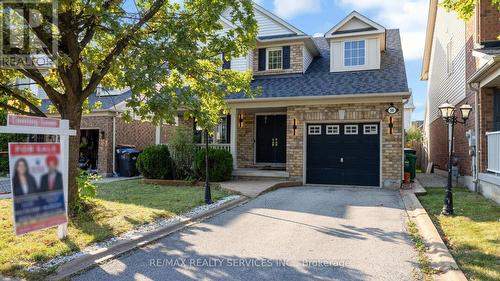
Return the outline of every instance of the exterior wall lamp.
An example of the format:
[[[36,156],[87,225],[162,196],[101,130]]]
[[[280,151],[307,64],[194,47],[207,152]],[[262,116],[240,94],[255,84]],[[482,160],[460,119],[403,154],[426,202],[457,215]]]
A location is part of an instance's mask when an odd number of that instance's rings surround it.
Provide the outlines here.
[[[244,124],[244,116],[242,112],[240,115],[239,113],[239,128],[242,128]]]
[[[297,124],[297,119],[294,119],[293,122],[293,128],[292,126],[293,130],[293,136],[296,136],[297,128],[298,127]]]
[[[399,109],[393,104],[395,103],[390,103],[390,105],[386,110],[387,113],[391,115],[393,115],[399,112]],[[394,129],[394,120],[393,116],[390,116],[389,119],[389,125],[388,123],[389,130],[389,134],[391,134],[392,136]]]
[[[453,139],[454,137],[454,129],[456,124],[465,124],[469,118],[472,111],[472,106],[468,104],[464,104],[459,108],[462,116],[462,120],[459,120],[456,114],[456,107],[447,101],[447,102],[438,107],[442,118],[449,127],[449,137],[448,170],[448,180],[444,202],[444,206],[441,214],[448,215],[453,215],[454,211],[453,206],[452,181],[452,164],[454,145]]]

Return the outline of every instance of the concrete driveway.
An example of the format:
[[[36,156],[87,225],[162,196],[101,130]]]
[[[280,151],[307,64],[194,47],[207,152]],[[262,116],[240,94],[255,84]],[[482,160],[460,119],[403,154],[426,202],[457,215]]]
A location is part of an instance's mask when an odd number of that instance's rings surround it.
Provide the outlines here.
[[[245,205],[183,230],[148,246],[100,266],[74,278],[76,280],[282,280],[414,280],[418,272],[416,254],[405,228],[407,218],[399,193],[383,190],[321,187],[299,187],[279,190],[259,197]]]

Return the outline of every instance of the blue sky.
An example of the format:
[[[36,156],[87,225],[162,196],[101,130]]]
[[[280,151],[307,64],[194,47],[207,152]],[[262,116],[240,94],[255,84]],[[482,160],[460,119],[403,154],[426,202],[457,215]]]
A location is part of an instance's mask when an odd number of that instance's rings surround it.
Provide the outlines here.
[[[377,22],[387,28],[400,28],[409,86],[413,90],[414,102],[417,108],[412,120],[423,120],[424,116],[427,87],[427,83],[419,80],[422,63],[428,7],[428,0],[304,0],[261,0],[255,2],[281,17],[298,28],[311,35],[326,32],[353,10],[357,11]]]

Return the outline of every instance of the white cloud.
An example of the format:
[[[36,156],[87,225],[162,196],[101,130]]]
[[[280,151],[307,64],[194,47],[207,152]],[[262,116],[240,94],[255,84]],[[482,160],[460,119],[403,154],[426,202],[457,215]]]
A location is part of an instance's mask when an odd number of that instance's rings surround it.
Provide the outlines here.
[[[375,15],[372,19],[388,28],[399,28],[400,30],[404,53],[406,60],[412,60],[421,59],[423,55],[428,8],[429,0],[398,0],[396,5],[395,1],[383,0],[335,0],[342,6],[347,8],[356,10],[361,13],[369,13]]]
[[[274,13],[281,17],[286,19],[290,19],[296,16],[306,14],[310,14],[317,13],[321,11],[321,0],[274,0]]]

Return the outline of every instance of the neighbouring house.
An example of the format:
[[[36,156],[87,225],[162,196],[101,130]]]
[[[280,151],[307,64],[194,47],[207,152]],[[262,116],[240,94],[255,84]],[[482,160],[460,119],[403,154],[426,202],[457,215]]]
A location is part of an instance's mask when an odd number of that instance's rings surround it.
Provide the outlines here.
[[[430,7],[421,80],[428,80],[428,95],[425,124],[428,158],[438,169],[447,170],[448,144],[447,127],[439,115],[438,106],[448,101],[458,107],[466,103],[472,105],[474,110],[466,125],[457,125],[454,140],[455,150],[460,174],[464,176],[464,184],[472,190],[480,192],[487,197],[500,203],[500,41],[498,37],[500,33],[500,12],[492,5],[491,1],[479,0],[473,17],[466,23],[459,19],[454,12],[448,12],[440,7],[437,0],[430,0]]]
[[[416,106],[414,105],[413,94],[407,101],[404,105],[404,129],[407,130],[412,126],[413,119],[412,119],[414,111],[416,110]]]
[[[262,94],[252,99],[240,94],[231,95],[227,101],[230,108],[230,115],[225,117],[209,142],[214,147],[231,151],[234,161],[234,176],[243,178],[254,177],[294,179],[307,184],[370,186],[398,189],[402,185],[403,169],[404,105],[411,95],[408,88],[399,30],[387,28],[354,11],[327,32],[324,37],[313,38],[255,3],[255,13],[259,28],[256,48],[247,55],[224,64],[225,68],[253,72],[254,78],[252,84],[253,88],[261,87]],[[186,126],[193,126],[200,141],[204,141],[201,132],[196,130],[196,125],[187,121]],[[224,20],[223,14],[223,22],[231,29],[231,24]]]
[[[126,101],[132,94],[130,90],[115,90],[105,91],[99,88],[97,92],[93,94],[89,98],[89,105],[92,107],[97,104],[100,106],[83,115],[81,125],[80,150],[90,161],[91,169],[96,171],[103,176],[111,176],[117,173],[116,157],[117,157],[116,147],[123,146],[134,147],[139,150],[142,150],[148,146],[159,143],[166,142],[168,133],[170,135],[172,126],[168,125],[157,127],[150,123],[139,120],[134,120],[131,122],[127,122],[122,118],[122,114],[127,110]],[[50,103],[50,101],[40,96],[42,103],[41,109],[47,113]],[[57,116],[54,113],[48,115]]]

